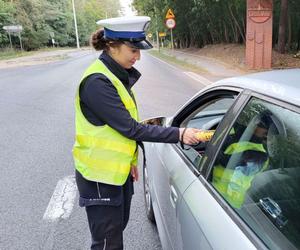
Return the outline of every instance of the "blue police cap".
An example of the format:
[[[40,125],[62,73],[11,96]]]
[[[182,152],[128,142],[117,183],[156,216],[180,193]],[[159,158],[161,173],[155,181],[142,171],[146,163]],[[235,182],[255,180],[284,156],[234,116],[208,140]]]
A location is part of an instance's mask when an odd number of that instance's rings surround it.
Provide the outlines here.
[[[96,23],[104,27],[104,36],[107,40],[122,41],[126,42],[126,43],[135,48],[142,49],[149,49],[153,48],[150,42],[146,40],[146,35],[145,33],[150,23],[151,18],[146,16],[135,16],[131,17],[122,17],[100,20]]]

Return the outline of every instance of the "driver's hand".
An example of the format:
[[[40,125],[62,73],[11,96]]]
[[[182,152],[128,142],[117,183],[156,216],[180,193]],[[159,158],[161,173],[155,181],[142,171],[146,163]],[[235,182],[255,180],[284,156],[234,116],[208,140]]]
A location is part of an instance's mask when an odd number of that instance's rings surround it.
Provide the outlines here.
[[[199,132],[201,132],[201,130],[193,128],[181,128],[179,129],[180,133],[180,137],[179,135],[180,141],[181,141],[185,144],[189,145],[198,144],[200,142],[202,142],[198,139],[197,134]]]

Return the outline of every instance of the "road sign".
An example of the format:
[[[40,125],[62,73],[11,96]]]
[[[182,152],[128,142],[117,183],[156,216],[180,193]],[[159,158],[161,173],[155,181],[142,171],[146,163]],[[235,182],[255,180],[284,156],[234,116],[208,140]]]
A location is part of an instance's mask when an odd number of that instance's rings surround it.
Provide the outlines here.
[[[169,19],[175,19],[175,16],[172,10],[170,8],[167,12],[166,17],[164,18]]]
[[[3,26],[3,29],[8,33],[11,47],[12,49],[12,45],[11,34],[17,33],[19,38],[21,50],[23,50],[21,35],[21,30],[22,32],[23,28],[21,25],[11,25],[9,26]]]
[[[176,24],[175,20],[175,16],[172,10],[170,9],[168,9],[166,16],[165,25],[166,25],[169,30],[170,28],[171,34],[171,47],[173,51],[174,46],[173,45],[173,34],[172,30],[175,26]]]
[[[165,24],[168,29],[173,29],[176,25],[176,23],[174,19],[166,19]]]
[[[166,33],[164,32],[159,32],[159,37],[165,37],[166,35]]]
[[[18,33],[22,31],[23,29],[24,28],[20,25],[12,25],[10,26],[2,26],[4,27],[2,28],[8,32],[13,33]]]

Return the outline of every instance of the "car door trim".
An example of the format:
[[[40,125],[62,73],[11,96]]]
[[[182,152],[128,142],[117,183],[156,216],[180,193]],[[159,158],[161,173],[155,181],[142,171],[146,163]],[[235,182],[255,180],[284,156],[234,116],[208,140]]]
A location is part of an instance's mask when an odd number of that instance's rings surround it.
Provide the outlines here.
[[[196,168],[189,158],[184,154],[182,150],[179,146],[178,144],[171,144],[171,145],[178,154],[180,157],[186,164],[193,173],[194,174],[198,177],[200,174],[200,173]]]
[[[222,137],[220,141],[214,148],[210,147],[208,149],[208,154],[204,154],[210,159],[201,169],[201,174],[207,178],[208,178],[212,168],[212,162],[214,162],[215,161],[220,149],[223,144],[225,139],[228,135],[230,132],[230,130],[233,125],[242,111],[249,101],[251,97],[251,91],[247,90],[244,90],[238,97],[234,106],[233,104],[229,111],[224,118],[226,119],[227,117],[232,116],[233,118],[228,124],[227,128]],[[234,108],[238,108],[235,111]],[[211,145],[210,143],[208,146]]]
[[[191,110],[195,111],[199,105],[204,102],[213,97],[219,96],[223,94],[224,96],[227,93],[231,92],[231,93],[235,92],[237,97],[243,92],[243,90],[239,88],[233,87],[227,87],[217,86],[206,90],[206,91],[195,97],[190,101],[183,106],[174,116],[172,120],[170,122],[170,126],[172,126],[179,127],[180,123],[187,117],[186,114],[187,112],[190,113],[189,111]],[[214,91],[218,91],[218,94],[214,93],[209,93]],[[197,98],[202,97],[205,96],[205,98],[200,100]],[[179,119],[175,118],[179,117]]]
[[[294,104],[289,103],[273,97],[256,92],[251,92],[251,97],[255,97],[267,102],[274,104],[275,104],[281,107],[295,112],[300,113],[300,107]]]
[[[176,207],[177,202],[178,200],[178,196],[177,192],[175,188],[171,183],[170,185],[170,200],[173,207],[173,208],[177,210]]]
[[[219,96],[223,94],[225,95],[226,93],[231,94],[236,93],[236,99],[233,103],[229,110],[232,108],[239,99],[243,92],[244,91],[240,88],[232,87],[227,87],[217,86],[207,90],[193,99],[192,101],[187,104],[182,108],[180,112],[176,112],[178,116],[181,112],[185,114],[181,117],[185,117],[187,112],[185,111],[184,111],[188,106],[192,105],[193,110],[195,110],[194,106],[199,106],[199,102],[201,103],[210,98]],[[175,151],[179,154],[181,158],[195,175],[198,177],[200,174],[199,170],[197,169],[191,161],[184,153],[178,144],[171,144]],[[205,99],[198,102],[194,103],[197,100],[195,99],[200,97],[200,96],[209,94],[209,92],[213,92],[214,91],[220,91],[216,94],[217,93],[211,93],[211,95],[207,96]],[[174,120],[173,118],[171,122],[171,126],[174,126]],[[177,121],[175,120],[175,122],[179,122]],[[226,118],[226,113],[225,116]]]

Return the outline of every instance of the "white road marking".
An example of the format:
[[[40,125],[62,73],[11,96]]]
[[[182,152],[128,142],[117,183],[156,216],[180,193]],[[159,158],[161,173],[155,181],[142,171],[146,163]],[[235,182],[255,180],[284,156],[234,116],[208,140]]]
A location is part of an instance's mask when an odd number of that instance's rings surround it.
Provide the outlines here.
[[[65,219],[69,217],[72,211],[74,204],[76,196],[77,189],[74,176],[68,176],[63,179],[58,181],[57,185],[51,198],[47,208],[44,214],[43,219],[50,222],[55,221],[61,218]]]
[[[193,72],[182,72],[185,74],[195,80],[202,83],[205,86],[207,86],[213,83],[214,82],[212,82],[206,78],[197,74]],[[148,54],[148,55],[161,62],[171,67],[177,71],[180,69],[176,67],[158,58],[154,56],[149,53]]]
[[[155,56],[154,56],[149,53],[146,54],[161,62],[171,67],[177,71],[180,69],[176,67],[160,59]]]
[[[200,75],[193,72],[184,72],[185,74],[195,80],[200,82],[204,85],[207,86],[213,83],[214,82],[212,82],[206,78]]]

